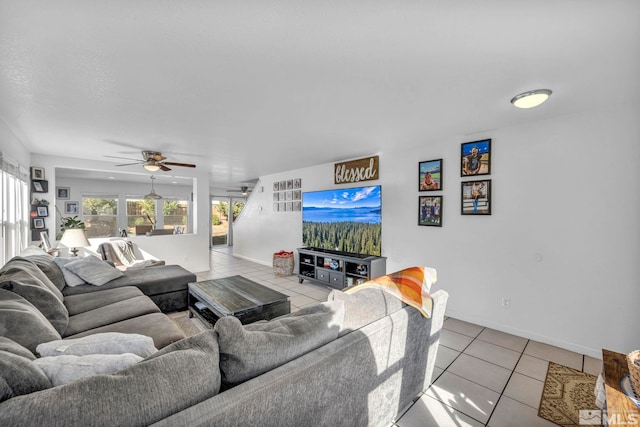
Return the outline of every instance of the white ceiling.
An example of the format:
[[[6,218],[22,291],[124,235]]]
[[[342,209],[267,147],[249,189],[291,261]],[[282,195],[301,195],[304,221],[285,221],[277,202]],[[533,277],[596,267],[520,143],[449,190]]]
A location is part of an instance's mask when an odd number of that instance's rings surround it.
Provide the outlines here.
[[[31,152],[103,160],[105,155],[137,157],[141,149],[160,150],[172,161],[191,163],[209,170],[214,187],[233,187],[266,174],[426,144],[445,136],[490,135],[492,129],[640,99],[640,0],[529,0],[383,1],[287,0],[233,1],[203,0],[63,0],[0,0],[0,117]],[[517,110],[509,104],[510,98],[524,90],[549,88],[555,92],[546,104],[533,110]]]

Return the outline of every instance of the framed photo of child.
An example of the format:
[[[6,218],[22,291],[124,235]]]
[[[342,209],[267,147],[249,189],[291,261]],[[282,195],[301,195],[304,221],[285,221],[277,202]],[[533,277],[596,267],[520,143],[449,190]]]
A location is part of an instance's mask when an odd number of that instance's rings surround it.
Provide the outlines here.
[[[431,191],[442,190],[442,167],[443,159],[437,159],[433,160],[419,162],[419,191]]]

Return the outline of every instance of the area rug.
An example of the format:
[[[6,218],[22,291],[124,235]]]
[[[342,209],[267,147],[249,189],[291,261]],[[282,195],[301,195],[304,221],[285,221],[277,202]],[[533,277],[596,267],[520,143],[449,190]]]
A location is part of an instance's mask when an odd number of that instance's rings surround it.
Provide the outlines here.
[[[597,378],[593,375],[558,364],[549,361],[549,365],[539,408],[538,415],[560,426],[580,426],[581,417],[584,424],[586,417],[594,416],[598,419],[601,415],[600,408],[596,407],[594,390]],[[590,420],[589,425],[599,425]]]
[[[181,331],[183,331],[186,336],[192,336],[197,334],[205,330],[205,328],[198,324],[198,320],[194,318],[189,318],[188,313],[177,316],[171,318]]]

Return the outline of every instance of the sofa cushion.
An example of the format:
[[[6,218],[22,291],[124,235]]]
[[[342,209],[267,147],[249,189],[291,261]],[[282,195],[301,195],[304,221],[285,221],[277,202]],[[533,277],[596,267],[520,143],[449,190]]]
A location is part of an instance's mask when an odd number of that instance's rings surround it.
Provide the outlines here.
[[[126,426],[152,424],[217,394],[220,387],[220,380],[218,348],[214,332],[205,332],[184,340],[118,373],[92,376],[58,387],[45,390],[30,396],[20,396],[4,402],[0,408],[0,425],[50,425],[54,419],[57,425]]]
[[[145,295],[137,288],[132,286],[125,286],[127,287],[117,288],[84,294],[73,295],[65,297],[64,302],[70,316],[85,312],[139,296]]]
[[[53,256],[49,254],[44,253],[40,255],[35,255],[27,256],[26,258],[35,264],[51,281],[59,290],[62,290],[66,285],[65,279],[63,273],[60,268],[55,262]]]
[[[63,335],[68,336],[125,320],[148,314],[160,312],[159,308],[146,296],[138,296],[126,300],[117,302],[69,317],[69,321],[68,326]]]
[[[58,386],[74,382],[80,379],[91,376],[116,372],[130,367],[143,360],[143,358],[137,355],[129,353],[122,354],[93,354],[81,356],[73,355],[66,355],[43,357],[32,362],[43,371],[54,386]]]
[[[62,338],[59,333],[36,307],[19,295],[10,291],[0,289],[0,335],[7,337],[20,344],[35,354],[37,344]]]
[[[82,356],[94,354],[119,354],[130,353],[142,357],[147,357],[157,352],[151,337],[139,334],[128,334],[112,332],[103,333],[95,334],[80,338],[58,340],[39,344],[36,349],[37,353],[43,357],[47,357],[63,355],[69,355]]]
[[[185,338],[185,335],[169,317],[160,313],[153,313],[125,320],[72,335],[67,336],[64,338],[79,338],[93,334],[107,332],[134,333],[150,336],[153,339],[155,347],[160,349],[178,340]]]
[[[21,395],[50,388],[52,384],[42,370],[29,358],[21,356],[12,352],[0,350],[0,402]]]
[[[0,351],[3,351],[12,353],[26,358],[30,360],[35,360],[36,358],[34,354],[26,348],[9,338],[8,337],[0,336]]]
[[[0,284],[0,288],[16,293],[28,301],[36,307],[59,333],[64,333],[69,323],[69,313],[63,303],[48,289],[37,279],[30,276],[26,271],[18,271],[3,275]]]
[[[67,264],[77,260],[77,257],[55,257],[54,262],[59,268],[63,274],[65,282],[68,287],[73,287],[81,285],[85,285],[86,283],[83,279],[71,271],[66,268]]]
[[[345,316],[339,336],[342,336],[351,331],[356,330],[402,308],[406,305],[395,297],[381,290],[375,289],[365,289],[351,294],[346,294],[338,290],[332,290],[328,297],[328,301],[343,301],[345,305]]]
[[[188,282],[196,282],[196,276],[179,265],[166,265],[144,269],[134,269],[125,271],[121,277],[113,280],[99,287],[88,285],[79,286],[71,288],[66,287],[63,293],[65,296],[116,288],[126,286],[134,286],[140,289],[144,294],[149,296],[184,290],[185,296],[188,288]]]
[[[116,268],[93,256],[89,256],[71,262],[65,265],[66,268],[80,277],[88,283],[96,286],[100,286],[112,280],[122,276],[122,272]]]
[[[344,304],[338,300],[306,307],[292,314],[266,322],[259,322],[243,326],[237,318],[232,316],[223,317],[216,322],[214,330],[218,335],[220,351],[220,366],[223,383],[227,386],[236,385],[290,361],[337,338],[344,316]]]

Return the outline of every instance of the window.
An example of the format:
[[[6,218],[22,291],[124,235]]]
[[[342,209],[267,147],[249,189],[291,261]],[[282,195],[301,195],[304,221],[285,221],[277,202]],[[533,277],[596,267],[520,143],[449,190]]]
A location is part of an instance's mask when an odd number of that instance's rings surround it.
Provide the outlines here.
[[[85,195],[83,198],[82,213],[85,226],[86,234],[88,238],[101,237],[110,237],[117,236],[117,214],[118,200],[117,196],[105,196]]]
[[[128,197],[126,201],[127,211],[127,230],[129,234],[143,234],[152,229],[156,224],[155,214],[156,210],[156,200],[149,200],[141,198]]]
[[[29,229],[29,197],[28,174],[26,168],[10,161],[0,153],[0,201],[1,209],[0,213],[2,237],[0,247],[0,265],[5,264],[8,260],[17,255],[27,246]]]
[[[163,228],[166,229],[174,229],[179,232],[175,234],[183,234],[188,232],[188,202],[185,200],[170,200],[164,199],[162,202]]]

